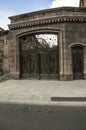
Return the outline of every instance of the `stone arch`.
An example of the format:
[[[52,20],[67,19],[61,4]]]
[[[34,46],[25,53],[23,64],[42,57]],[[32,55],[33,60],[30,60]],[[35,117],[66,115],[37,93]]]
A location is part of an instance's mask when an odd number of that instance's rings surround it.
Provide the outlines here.
[[[23,36],[26,36],[26,35],[34,35],[34,34],[40,34],[41,32],[43,35],[44,33],[48,33],[48,34],[57,34],[58,35],[58,39],[59,39],[59,31],[58,30],[54,30],[54,29],[40,29],[40,30],[32,30],[32,31],[24,32],[24,33],[19,34],[16,36],[17,37],[17,41],[18,43],[17,43],[17,48],[19,48],[19,38],[23,37]],[[17,57],[17,62],[19,66],[18,66],[19,67],[19,73],[22,73],[20,72],[21,70],[20,70],[20,65],[21,63],[20,63],[20,57],[19,58]],[[17,51],[20,56],[20,50]],[[58,42],[60,42],[58,41]],[[17,56],[18,56],[18,55]]]
[[[70,48],[74,46],[79,46],[86,47],[86,44],[84,43],[71,43],[69,46]]]
[[[16,36],[18,38],[24,35],[38,33],[46,33],[44,32],[49,33],[58,33],[58,36],[61,30],[59,29],[52,28],[48,27],[50,28],[44,28],[36,29],[32,29],[27,31],[21,32],[23,33],[19,32]]]

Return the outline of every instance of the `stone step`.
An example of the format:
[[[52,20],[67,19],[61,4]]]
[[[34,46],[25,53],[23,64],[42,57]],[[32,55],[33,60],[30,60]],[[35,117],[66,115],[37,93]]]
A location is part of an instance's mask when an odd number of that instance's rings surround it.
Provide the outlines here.
[[[77,102],[77,101],[81,102],[85,102],[86,101],[86,97],[51,97],[51,101],[73,101]]]

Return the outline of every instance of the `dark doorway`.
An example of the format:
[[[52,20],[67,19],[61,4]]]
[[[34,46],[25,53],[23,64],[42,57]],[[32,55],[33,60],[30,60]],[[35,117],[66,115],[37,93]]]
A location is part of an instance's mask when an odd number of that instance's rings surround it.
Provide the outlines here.
[[[73,74],[73,78],[76,79],[83,79],[83,47],[79,46],[76,46],[72,48],[72,60]]]
[[[20,76],[21,78],[34,79],[58,79],[59,77],[59,59],[58,46],[57,35],[55,34],[33,34],[35,35],[30,35],[24,36],[20,38]]]

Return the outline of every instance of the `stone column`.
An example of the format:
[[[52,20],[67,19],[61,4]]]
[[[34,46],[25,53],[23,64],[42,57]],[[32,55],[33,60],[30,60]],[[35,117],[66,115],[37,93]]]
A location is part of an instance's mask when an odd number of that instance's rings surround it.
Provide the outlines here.
[[[69,80],[73,79],[72,68],[72,62],[71,51],[66,41],[65,35],[65,31],[63,30],[60,34],[60,40],[59,47],[60,53],[59,51],[60,58],[59,56],[60,60],[59,58],[60,66],[60,80]]]
[[[4,36],[4,46],[3,50],[4,48],[3,53],[3,70],[4,68],[3,72],[4,70],[4,74],[8,74],[9,72],[9,41],[8,36]]]
[[[79,8],[80,7],[86,8],[86,0],[80,0]]]
[[[10,39],[9,52],[9,56],[10,70],[10,78],[15,78],[15,79],[19,78],[19,73],[17,73],[17,66],[16,68],[17,64],[17,59],[16,61],[17,57],[17,48],[16,50],[17,46],[17,42],[16,37],[13,33],[12,35],[12,31],[10,31]]]
[[[83,61],[83,78],[86,79],[86,45],[84,48]]]
[[[63,54],[63,31],[61,30],[59,34],[59,76],[60,80],[63,80],[64,74],[64,66],[63,68],[64,64],[63,57],[64,59]]]

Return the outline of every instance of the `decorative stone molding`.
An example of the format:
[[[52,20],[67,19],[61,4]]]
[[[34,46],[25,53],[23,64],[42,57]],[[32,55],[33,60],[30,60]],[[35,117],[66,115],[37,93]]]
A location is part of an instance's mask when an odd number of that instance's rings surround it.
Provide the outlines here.
[[[84,43],[72,43],[68,46],[71,48],[73,46],[77,46],[78,45],[86,47],[86,44]]]
[[[86,17],[81,17],[77,16],[79,17],[62,17],[51,19],[45,19],[38,21],[34,21],[28,22],[18,23],[9,25],[10,30],[21,28],[31,27],[36,26],[40,26],[50,24],[60,23],[65,22],[86,22]]]

